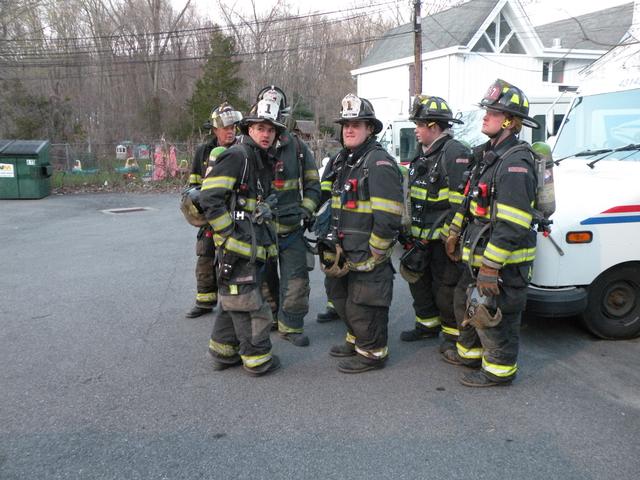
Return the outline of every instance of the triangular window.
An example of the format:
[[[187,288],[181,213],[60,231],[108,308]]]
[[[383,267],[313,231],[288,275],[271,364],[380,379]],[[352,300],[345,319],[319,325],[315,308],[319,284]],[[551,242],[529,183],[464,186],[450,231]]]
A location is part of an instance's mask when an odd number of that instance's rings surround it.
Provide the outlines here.
[[[496,18],[491,22],[471,51],[478,52],[508,53],[513,54],[524,54],[526,53],[517,35],[510,25],[501,11]]]

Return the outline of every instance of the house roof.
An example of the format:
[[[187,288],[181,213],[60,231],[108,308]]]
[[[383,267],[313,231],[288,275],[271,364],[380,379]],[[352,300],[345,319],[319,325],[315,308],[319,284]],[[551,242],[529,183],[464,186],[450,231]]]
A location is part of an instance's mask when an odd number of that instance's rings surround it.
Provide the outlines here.
[[[304,120],[296,120],[295,122],[294,129],[299,131],[303,134],[308,135],[313,135],[315,132],[315,125],[314,121]]]
[[[561,40],[561,48],[597,50],[607,50],[618,44],[631,25],[633,13],[633,2],[626,4],[620,5],[603,10],[568,19],[547,24],[536,27],[538,35],[545,48],[552,47],[554,37]]]
[[[467,44],[499,1],[500,0],[475,0],[422,18],[422,53],[443,49],[454,46]],[[408,23],[387,31],[380,40],[375,43],[371,51],[360,66],[361,68],[411,56],[413,55],[413,23]]]
[[[596,50],[607,50],[618,43],[631,24],[634,3],[629,3],[573,18],[535,27],[536,32],[545,48],[552,48],[554,38],[561,38],[561,48]],[[468,2],[422,18],[422,52],[425,53],[457,46],[466,46],[479,29],[500,0],[472,0]],[[362,68],[413,56],[413,22],[387,31],[374,45],[370,52],[358,68]]]

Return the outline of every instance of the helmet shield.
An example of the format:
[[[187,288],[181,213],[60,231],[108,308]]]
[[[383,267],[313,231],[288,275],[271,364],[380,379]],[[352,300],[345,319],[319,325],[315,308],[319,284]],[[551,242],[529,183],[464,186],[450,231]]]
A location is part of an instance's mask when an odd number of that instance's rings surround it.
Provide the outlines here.
[[[336,119],[335,122],[342,125],[349,121],[361,120],[369,122],[373,127],[373,131],[374,135],[379,133],[383,128],[382,122],[375,117],[375,112],[372,105],[367,99],[359,97],[353,94],[348,94],[342,99],[341,103],[340,118]]]
[[[242,119],[242,113],[238,111],[228,103],[225,102],[211,112],[211,128],[222,128],[239,123]]]
[[[279,134],[286,128],[284,124],[279,121],[279,112],[280,110],[279,105],[271,100],[265,98],[259,101],[252,107],[250,111],[240,124],[243,133],[247,133],[249,124],[265,122],[275,127]]]
[[[257,95],[256,102],[265,99],[277,104],[279,108],[278,121],[284,124],[285,122],[285,117],[289,114],[289,110],[286,96],[282,89],[276,86],[272,85],[263,88]]]

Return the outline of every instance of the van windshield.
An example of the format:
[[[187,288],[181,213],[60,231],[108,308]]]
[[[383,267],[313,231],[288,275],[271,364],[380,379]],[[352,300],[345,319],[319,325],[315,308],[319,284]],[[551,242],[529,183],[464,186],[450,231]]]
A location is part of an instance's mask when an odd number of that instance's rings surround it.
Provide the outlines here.
[[[399,140],[400,148],[400,156],[399,160],[401,163],[410,162],[417,154],[417,143],[415,133],[415,128],[410,127],[400,128]]]
[[[640,89],[578,97],[567,114],[556,141],[553,153],[554,158],[563,158],[580,153],[579,158],[589,160],[596,155],[605,151],[609,151],[630,145],[640,144]],[[636,149],[626,149],[612,152],[606,156],[606,160],[640,161],[640,151]],[[591,156],[588,152],[594,152]]]

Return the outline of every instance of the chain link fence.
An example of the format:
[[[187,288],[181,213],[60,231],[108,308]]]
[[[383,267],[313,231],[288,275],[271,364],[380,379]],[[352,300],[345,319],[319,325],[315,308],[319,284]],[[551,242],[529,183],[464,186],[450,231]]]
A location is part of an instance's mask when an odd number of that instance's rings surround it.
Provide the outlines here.
[[[97,144],[93,143],[67,143],[51,144],[50,161],[56,171],[65,172],[80,171],[91,172],[116,172],[126,166],[128,158],[133,158],[139,167],[141,173],[145,175],[152,175],[154,167],[154,156],[157,149],[167,157],[171,146],[175,147],[175,154],[177,166],[181,173],[189,170],[197,146],[197,142],[183,143],[162,142],[134,143],[130,142]],[[323,158],[334,155],[341,147],[340,143],[326,135],[319,138],[308,138],[304,139],[314,155],[318,167],[320,166]]]
[[[128,158],[133,158],[143,173],[150,175],[153,171],[154,155],[158,147],[162,153],[167,154],[171,146],[175,147],[176,162],[180,170],[189,169],[196,147],[196,143],[180,143],[160,142],[138,143],[124,142],[122,143],[90,144],[86,143],[72,144],[68,143],[51,145],[50,162],[56,171],[63,171],[70,172],[74,170],[93,171],[115,171],[126,166]]]

